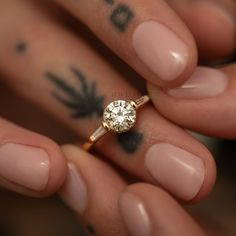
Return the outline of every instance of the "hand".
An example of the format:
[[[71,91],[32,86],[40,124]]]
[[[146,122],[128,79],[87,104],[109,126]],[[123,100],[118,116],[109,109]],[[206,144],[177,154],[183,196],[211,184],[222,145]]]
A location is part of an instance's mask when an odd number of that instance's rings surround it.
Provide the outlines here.
[[[231,0],[205,0],[201,1],[197,0],[190,1],[186,0],[140,0],[136,1],[128,0],[123,1],[115,0],[97,0],[92,4],[88,1],[75,1],[53,0],[57,2],[81,21],[106,45],[136,71],[148,81],[156,85],[164,87],[179,84],[181,84],[188,79],[196,65],[197,59],[197,54],[195,40],[202,60],[207,61],[212,59],[215,60],[226,56],[231,53],[235,46],[234,34],[235,30],[235,3]],[[186,28],[189,27],[190,31]]]
[[[100,235],[104,236],[111,235],[120,235],[124,236],[128,235],[141,236],[172,236],[176,235],[189,236],[199,236],[206,235],[200,227],[182,207],[168,194],[159,187],[144,183],[139,183],[129,186],[125,179],[116,173],[117,172],[102,160],[77,148],[78,147],[68,145],[63,147],[64,152],[68,159],[69,172],[64,187],[61,189],[60,194],[67,204],[72,208],[83,223],[84,228],[89,232],[89,235]]]
[[[67,16],[53,5],[46,5],[36,1],[18,0],[2,1],[0,10],[2,20],[0,24],[1,39],[0,52],[0,70],[5,82],[26,98],[47,110],[63,121],[74,130],[83,138],[87,137],[98,125],[97,117],[101,116],[103,105],[111,99],[136,97],[140,95],[138,91],[123,80],[123,76],[111,67],[109,63],[105,60],[99,44],[92,46],[94,38],[84,36],[84,28],[76,26],[76,31],[80,31],[79,37],[63,19]],[[196,64],[196,46],[192,36],[177,14],[182,18],[195,36],[202,60],[216,59],[227,56],[233,49],[234,45],[233,35],[234,29],[230,15],[234,5],[232,1],[222,2],[223,9],[213,3],[189,5],[185,1],[180,5],[173,1],[168,2],[175,10],[176,14],[163,2],[150,1],[147,10],[143,9],[144,3],[127,1],[134,17],[130,20],[130,8],[105,0],[97,3],[102,11],[94,11],[94,5],[89,5],[85,1],[79,8],[79,18],[92,29],[115,52],[132,67],[153,84],[165,87],[173,87],[187,80]],[[150,106],[144,109],[140,115],[135,131],[123,136],[105,138],[98,146],[98,151],[126,170],[140,178],[155,184],[159,184],[180,200],[194,202],[203,198],[210,190],[214,182],[215,174],[214,163],[208,151],[200,144],[184,131],[165,119]],[[66,172],[66,165],[62,154],[56,144],[46,138],[20,128],[1,119],[1,126],[4,131],[1,135],[1,160],[2,164],[0,184],[8,188],[28,195],[37,196],[47,195],[55,191],[63,183]],[[167,38],[157,37],[156,41],[164,46],[159,48],[157,55],[151,56],[153,43],[150,37],[150,44],[146,43],[149,54],[143,49],[142,32],[146,32],[146,27],[144,21],[151,19],[166,25],[168,29],[163,28],[162,24],[149,22],[148,27],[152,27]],[[212,29],[219,26],[220,21],[223,26],[223,33],[219,36],[213,29],[210,35],[204,32],[210,24]],[[159,151],[165,154],[171,153],[175,155],[173,160],[169,157],[152,162]],[[125,11],[128,16],[125,26],[126,32],[121,33],[123,25],[119,23],[120,15]],[[199,23],[202,18],[202,11],[210,12],[212,17],[203,20],[205,28]],[[155,86],[149,89],[156,105]],[[158,166],[163,165],[164,172],[153,170],[154,164]],[[102,20],[105,12],[111,17],[109,22]],[[88,19],[92,13],[98,18],[93,17],[93,25]],[[219,91],[224,91],[226,83],[221,83]],[[105,31],[98,31],[97,24],[102,25]],[[139,76],[135,75],[135,84],[139,83]],[[167,162],[168,158],[172,161],[172,170]],[[190,178],[189,166],[195,175]],[[82,86],[89,89],[87,93],[81,90]],[[67,5],[67,9],[74,9],[72,5]],[[33,162],[29,162],[32,156],[36,157]],[[171,119],[178,119],[180,113],[176,113],[177,117]],[[68,116],[68,109],[73,119]],[[175,54],[171,54],[170,50],[174,50]],[[217,14],[217,20],[210,21],[215,18]],[[203,30],[199,33],[199,26]],[[171,171],[172,175],[165,175]]]
[[[28,100],[40,106],[62,121],[84,140],[98,127],[104,106],[111,100],[136,98],[140,96],[140,91],[130,85],[118,71],[104,58],[107,51],[90,34],[86,33],[84,28],[73,21],[73,29],[70,23],[70,18],[52,4],[43,5],[40,1],[18,0],[2,1],[0,10],[3,21],[0,23],[1,51],[0,69],[5,82]],[[161,186],[183,202],[197,202],[209,193],[214,183],[215,177],[215,166],[211,155],[206,148],[181,128],[168,121],[151,106],[146,106],[140,111],[137,124],[132,132],[121,135],[109,135],[104,138],[96,146],[99,153],[137,178]],[[195,66],[196,59],[196,46],[190,32],[174,12],[163,2],[150,1],[147,12],[140,13],[145,3],[127,3],[136,13],[132,21],[127,22],[126,31],[122,32],[117,24],[120,19],[119,14],[123,12],[124,6],[121,7],[119,11],[115,10],[120,4],[110,5],[104,1],[96,2],[101,8],[100,19],[95,19],[105,29],[97,35],[103,34],[103,38],[120,57],[126,52],[124,60],[135,69],[140,70],[140,74],[161,86],[174,86],[186,80]],[[139,57],[139,52],[132,51],[132,33],[136,32],[135,42],[139,44],[139,33],[135,31],[136,27],[148,19],[152,18],[165,23],[172,31],[165,29],[157,22],[158,28],[169,40],[178,44],[173,48],[182,49],[176,52],[184,63],[180,63],[169,53],[172,48],[172,43],[160,49],[160,55],[168,55],[162,58],[157,55],[158,62],[164,71],[159,71],[162,76],[172,68],[176,69],[170,73],[175,75],[172,79],[156,75],[151,70]],[[60,166],[61,171],[55,171],[57,182],[53,186],[53,190],[61,183],[65,175],[66,167],[61,153],[59,159],[55,158],[59,156],[58,146],[44,144],[43,149],[50,153],[51,148],[56,148],[57,152],[53,159],[57,164],[50,161],[50,165]],[[87,3],[83,2],[81,6],[88,16],[95,13],[92,4],[89,12]],[[139,84],[140,79],[136,74],[129,72],[129,77],[134,76],[133,84]],[[226,39],[230,41],[231,37],[231,24],[226,24],[228,28]],[[112,20],[104,22],[103,17],[106,11],[107,16],[113,15]],[[222,47],[225,55],[229,53],[228,45]],[[15,177],[8,175],[9,183],[15,181]],[[7,168],[12,170],[15,166],[10,163]],[[154,158],[163,154],[168,156],[164,158]],[[112,32],[106,37],[103,32]],[[121,44],[113,44],[119,40]],[[109,61],[113,58],[109,53]],[[12,173],[20,173],[15,169]],[[157,171],[160,166],[163,171]],[[34,142],[36,147],[41,145]],[[92,28],[88,20],[87,25]],[[169,66],[162,67],[163,63]],[[33,146],[26,142],[22,143]],[[171,171],[172,175],[166,174]],[[189,55],[186,60],[185,55]],[[167,160],[171,160],[171,164]]]

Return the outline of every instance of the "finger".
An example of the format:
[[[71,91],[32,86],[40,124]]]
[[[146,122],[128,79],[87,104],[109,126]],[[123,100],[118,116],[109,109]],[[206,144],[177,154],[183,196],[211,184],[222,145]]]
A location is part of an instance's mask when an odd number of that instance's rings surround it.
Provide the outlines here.
[[[235,111],[236,77],[236,65],[232,65],[224,67],[220,70],[205,68],[198,68],[188,82],[184,85],[175,90],[171,90],[166,93],[150,85],[149,90],[156,108],[164,115],[173,121],[187,128],[198,131],[205,134],[219,137],[230,138],[236,138],[236,132],[235,119],[236,115]]]
[[[182,235],[201,236],[206,235],[199,226],[178,203],[174,200],[166,193],[162,190],[156,187],[146,184],[134,184],[136,185],[129,186],[122,194],[119,200],[119,207],[125,223],[131,234],[135,236],[165,236]]]
[[[201,60],[207,62],[205,61],[217,60],[222,59],[231,55],[234,51],[236,47],[236,6],[236,2],[232,0],[195,0],[191,1],[187,0],[182,0],[181,5],[178,0],[167,0],[167,1],[181,17],[192,33],[196,41]]]
[[[4,43],[1,49],[4,57],[0,64],[0,68],[9,79],[5,81],[17,91],[31,101],[41,106],[66,124],[85,141],[100,125],[104,106],[115,99],[134,99],[140,96],[139,92],[135,89],[95,51],[81,38],[69,33],[56,21],[50,21],[45,11],[42,15],[36,3],[28,0],[26,5],[11,1],[9,6],[12,12],[12,3],[16,9],[13,15],[18,21],[14,22],[0,33]],[[215,165],[211,155],[204,146],[195,140],[183,130],[172,124],[157,113],[151,105],[147,106],[139,110],[137,121],[134,129],[128,133],[118,135],[110,134],[103,138],[95,147],[102,155],[138,178],[160,185],[182,201],[198,201],[208,194],[214,184],[215,176]],[[13,33],[10,28],[18,28],[19,32]],[[24,44],[17,44],[19,38],[23,39]],[[34,35],[32,29],[37,29]],[[12,50],[16,46],[17,50]]]
[[[121,219],[118,208],[118,199],[119,195],[126,185],[120,176],[106,164],[102,161],[87,153],[74,146],[68,146],[63,146],[63,150],[68,160],[68,174],[65,183],[60,191],[60,195],[63,199],[76,213],[80,218],[85,228],[93,235],[93,234],[105,236],[120,235],[124,236],[128,234]]]
[[[0,138],[0,186],[25,195],[40,197],[49,195],[57,191],[64,181],[66,173],[66,165],[64,157],[58,146],[52,141],[47,138],[19,127],[0,118],[0,131],[1,129]]]
[[[125,3],[114,0],[102,1],[98,0],[92,3],[89,1],[71,1],[55,0],[84,23],[112,50],[143,77],[157,85],[162,86],[174,86],[183,82],[191,73],[196,63],[197,58],[194,40],[188,30],[172,9],[163,0],[155,1],[151,0],[125,1]]]

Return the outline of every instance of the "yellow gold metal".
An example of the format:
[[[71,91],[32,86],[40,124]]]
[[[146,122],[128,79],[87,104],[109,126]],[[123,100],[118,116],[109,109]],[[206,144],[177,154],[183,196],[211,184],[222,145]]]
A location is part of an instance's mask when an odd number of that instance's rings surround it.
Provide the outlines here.
[[[137,109],[143,105],[150,101],[150,100],[149,96],[146,95],[141,97],[140,98],[135,100],[136,105],[137,107],[136,106]]]
[[[102,122],[100,126],[89,138],[87,142],[83,144],[82,148],[86,151],[90,151],[94,144],[108,132],[111,130],[107,123],[103,121]],[[138,109],[145,104],[150,101],[150,98],[146,95],[134,100],[130,100],[129,102],[132,107],[136,110]]]
[[[89,150],[90,152],[90,150],[94,144],[94,143],[89,141],[85,143],[84,143],[82,147],[83,149],[84,150],[88,152]]]
[[[105,129],[109,130],[109,127],[107,123],[103,121],[102,124],[102,125]]]
[[[136,105],[135,101],[131,100],[130,102],[131,106],[133,106],[136,110],[137,108],[137,103]]]

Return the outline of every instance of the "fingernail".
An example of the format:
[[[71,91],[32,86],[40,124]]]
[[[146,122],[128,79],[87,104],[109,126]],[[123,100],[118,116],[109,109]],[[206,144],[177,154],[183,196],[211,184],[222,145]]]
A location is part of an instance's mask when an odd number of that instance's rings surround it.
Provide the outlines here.
[[[174,97],[185,98],[199,99],[203,98],[212,97],[216,96],[224,92],[226,88],[228,83],[228,79],[226,75],[226,74],[219,70],[203,67],[199,67],[197,68],[196,68],[193,74],[184,84],[177,88],[169,90],[168,94]]]
[[[186,68],[187,62],[189,56],[189,52],[188,48],[184,42],[173,32],[165,26],[155,21],[146,21],[138,26],[134,32],[133,37],[133,46],[136,53],[140,59],[151,70],[159,77],[164,81],[168,81],[176,79]]]
[[[69,207],[80,214],[81,214],[85,211],[87,200],[87,189],[85,184],[74,163],[68,163],[68,172],[66,180],[62,188],[59,193],[62,198]]]
[[[35,191],[41,191],[46,188],[48,182],[49,174],[49,157],[45,150],[35,147],[12,143],[8,143],[0,146],[0,175],[7,180],[15,183]]]
[[[121,214],[128,229],[131,235],[138,236],[147,236],[151,235],[151,223],[145,207],[139,197],[131,193],[125,192],[123,193],[122,193],[119,199],[119,206]]]
[[[199,157],[180,148],[166,143],[160,143],[154,145],[148,150],[146,154],[145,163],[146,167],[149,172],[156,180],[160,184],[166,189],[179,198],[185,200],[191,200],[197,195],[201,188],[204,180],[205,172],[205,168],[203,162]]]

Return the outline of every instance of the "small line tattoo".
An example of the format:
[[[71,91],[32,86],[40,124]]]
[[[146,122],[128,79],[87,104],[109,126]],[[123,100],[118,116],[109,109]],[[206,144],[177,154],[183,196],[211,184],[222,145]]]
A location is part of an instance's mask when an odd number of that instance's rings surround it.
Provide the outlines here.
[[[126,153],[131,154],[135,153],[138,149],[143,140],[143,134],[137,131],[133,130],[132,130],[125,133],[118,134],[117,138],[118,142],[122,148]]]
[[[115,3],[115,0],[104,0],[107,4],[112,5]]]
[[[115,26],[118,31],[123,32],[126,30],[129,24],[134,17],[134,14],[127,5],[123,4],[118,4],[117,6],[112,13],[110,17],[111,23]]]
[[[90,234],[92,235],[96,235],[96,233],[94,227],[91,225],[87,225],[87,229]]]
[[[16,52],[20,54],[21,54],[25,53],[28,47],[27,43],[23,42],[21,42],[17,44],[15,48]]]
[[[46,73],[46,77],[55,85],[57,89],[64,93],[64,96],[59,95],[59,93],[54,91],[52,95],[61,103],[72,111],[71,117],[76,119],[79,118],[90,118],[94,116],[101,117],[103,113],[103,105],[105,98],[104,96],[97,95],[96,83],[94,81],[89,83],[86,78],[77,68],[71,67],[71,70],[75,77],[78,81],[80,86],[80,90],[77,90],[71,85],[66,82],[66,79],[60,77],[52,73],[48,72]]]

